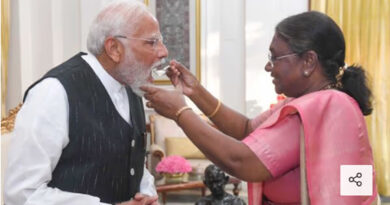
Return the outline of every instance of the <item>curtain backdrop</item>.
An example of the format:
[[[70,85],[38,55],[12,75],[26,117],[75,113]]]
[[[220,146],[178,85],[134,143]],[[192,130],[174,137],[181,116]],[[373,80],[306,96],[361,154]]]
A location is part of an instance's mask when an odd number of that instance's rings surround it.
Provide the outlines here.
[[[346,42],[346,63],[351,64],[356,63],[362,65],[369,75],[370,84],[374,97],[374,109],[372,114],[366,118],[371,143],[373,148],[378,187],[380,195],[390,196],[390,90],[390,10],[390,0],[310,0],[311,10],[316,10],[325,13],[335,20],[338,25],[342,28]]]

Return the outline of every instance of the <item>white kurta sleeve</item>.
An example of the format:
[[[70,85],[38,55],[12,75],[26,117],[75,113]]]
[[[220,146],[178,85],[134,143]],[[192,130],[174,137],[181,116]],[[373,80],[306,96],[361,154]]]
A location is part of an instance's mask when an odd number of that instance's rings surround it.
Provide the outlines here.
[[[5,204],[10,205],[32,204],[37,205],[58,205],[81,204],[89,205],[100,204],[100,199],[96,197],[88,195],[63,191],[56,188],[52,188],[47,186],[52,177],[52,172],[58,163],[63,148],[69,143],[68,132],[68,112],[69,107],[66,92],[62,85],[57,79],[51,78],[47,78],[31,89],[24,104],[18,114],[16,120],[8,155],[8,165],[5,174],[4,196],[5,200]]]
[[[147,167],[144,167],[144,171],[143,176],[141,180],[140,187],[140,191],[141,193],[146,195],[153,196],[157,195],[156,189],[154,183],[154,178],[146,168]]]

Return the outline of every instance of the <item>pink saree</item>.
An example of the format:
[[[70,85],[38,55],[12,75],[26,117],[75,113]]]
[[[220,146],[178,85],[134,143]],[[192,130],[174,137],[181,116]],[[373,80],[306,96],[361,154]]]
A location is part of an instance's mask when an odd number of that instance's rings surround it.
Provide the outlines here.
[[[243,140],[255,153],[263,163],[262,155],[257,153],[256,147],[262,146],[261,144],[253,145],[256,141],[256,138],[263,137],[264,130],[272,130],[273,136],[282,137],[289,137],[284,135],[278,136],[278,131],[271,128],[290,116],[299,114],[304,130],[305,139],[306,169],[308,193],[311,205],[326,204],[370,204],[376,199],[377,193],[375,179],[375,173],[373,172],[373,196],[340,196],[340,165],[373,165],[372,151],[370,146],[364,118],[355,100],[346,94],[335,90],[325,90],[316,92],[294,99],[288,99],[273,108],[252,121],[252,125],[257,128],[248,137]],[[248,200],[250,205],[261,205],[263,196],[263,187],[262,183],[248,183]],[[299,123],[295,123],[294,126],[289,128],[293,132],[299,129]]]

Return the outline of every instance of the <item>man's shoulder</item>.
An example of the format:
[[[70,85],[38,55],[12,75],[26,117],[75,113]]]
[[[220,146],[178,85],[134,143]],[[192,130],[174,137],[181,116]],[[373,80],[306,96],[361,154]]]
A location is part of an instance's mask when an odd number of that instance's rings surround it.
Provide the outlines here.
[[[86,76],[79,72],[81,72],[85,73],[86,72],[90,72],[89,69],[81,69],[84,68],[88,68],[88,64],[80,57],[83,55],[85,55],[85,53],[80,52],[63,63],[55,67],[50,70],[43,76],[38,80],[31,85],[30,86],[25,92],[24,96],[23,101],[25,100],[30,90],[34,88],[38,85],[40,85],[40,87],[48,87],[44,84],[48,84],[52,85],[54,83],[55,86],[64,88],[67,86],[64,84],[73,84],[72,79],[76,80],[75,76],[81,77],[79,76]],[[51,79],[54,78],[58,80],[48,80],[46,79]],[[62,85],[58,85],[59,82]],[[34,90],[38,90],[40,89],[36,89]],[[65,82],[70,81],[67,83]]]
[[[69,74],[76,72],[82,72],[86,70],[87,69],[79,69],[82,67],[88,67],[88,64],[83,60],[81,56],[86,54],[81,52],[77,54],[64,62],[58,65],[47,72],[45,76],[55,77],[58,76],[63,76],[63,75],[68,73]]]

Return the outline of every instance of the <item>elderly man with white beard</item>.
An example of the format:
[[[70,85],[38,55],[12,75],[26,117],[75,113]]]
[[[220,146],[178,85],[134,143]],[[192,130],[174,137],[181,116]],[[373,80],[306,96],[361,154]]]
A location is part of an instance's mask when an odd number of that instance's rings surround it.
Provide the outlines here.
[[[7,205],[33,204],[42,205],[64,205],[121,204],[125,205],[136,204],[158,204],[153,178],[145,168],[145,119],[140,87],[152,82],[151,69],[158,65],[169,54],[163,43],[158,22],[142,3],[134,1],[113,2],[101,10],[91,26],[87,41],[88,54],[80,53],[51,70],[26,90],[24,97],[24,103],[17,117],[9,154],[8,166],[5,175],[5,201]]]

